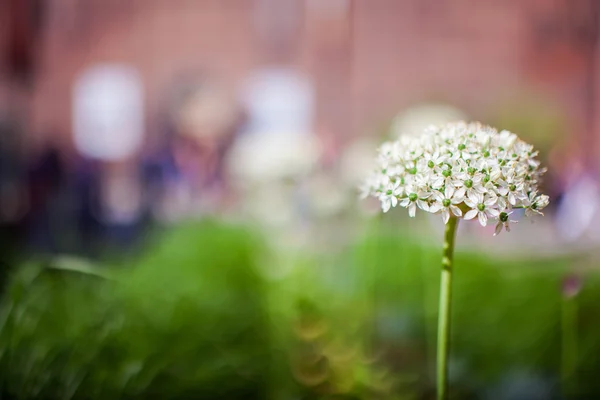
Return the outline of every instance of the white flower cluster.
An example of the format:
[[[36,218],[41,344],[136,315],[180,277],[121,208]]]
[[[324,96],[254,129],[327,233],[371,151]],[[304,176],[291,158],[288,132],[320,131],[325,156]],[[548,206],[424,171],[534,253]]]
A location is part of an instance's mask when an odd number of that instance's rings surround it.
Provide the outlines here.
[[[525,143],[514,134],[505,130],[499,132],[494,128],[477,123],[460,122],[428,127],[421,136],[402,136],[397,141],[384,143],[379,150],[377,161],[378,169],[367,181],[363,191],[365,197],[369,195],[377,197],[380,201],[384,212],[397,205],[407,208],[410,216],[414,218],[417,208],[435,214],[440,214],[446,224],[451,215],[468,220],[477,218],[482,226],[486,226],[490,218],[496,221],[496,235],[504,228],[509,232],[510,215],[514,209],[523,208],[528,216],[540,212],[549,202],[548,196],[538,193],[538,184],[545,169],[541,168],[532,145]]]

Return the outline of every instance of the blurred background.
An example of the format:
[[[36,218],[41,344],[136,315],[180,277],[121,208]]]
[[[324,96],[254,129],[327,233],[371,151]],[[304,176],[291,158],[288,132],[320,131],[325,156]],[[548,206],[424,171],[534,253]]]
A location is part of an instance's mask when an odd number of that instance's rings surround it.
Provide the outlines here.
[[[435,123],[472,119],[513,131],[536,146],[548,171],[543,190],[552,200],[545,217],[519,223],[510,234],[492,237],[493,228],[464,223],[459,230],[451,366],[452,396],[457,399],[590,399],[600,395],[600,345],[598,251],[600,240],[600,193],[598,185],[600,146],[600,2],[593,0],[192,0],[0,0],[0,395],[9,399],[225,398],[232,399],[431,399],[435,392],[435,326],[442,221],[435,215],[410,219],[400,210],[381,216],[376,202],[358,199],[358,186],[371,169],[378,143]]]

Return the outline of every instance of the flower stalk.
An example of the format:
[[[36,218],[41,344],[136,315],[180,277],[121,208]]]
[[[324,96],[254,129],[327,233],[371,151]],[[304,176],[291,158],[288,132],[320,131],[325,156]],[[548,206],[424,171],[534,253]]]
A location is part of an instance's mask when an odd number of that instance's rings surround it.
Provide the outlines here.
[[[458,226],[458,218],[451,216],[446,226],[444,240],[440,286],[439,308],[438,321],[437,356],[437,400],[446,400],[448,397],[448,362],[450,338],[451,327],[450,320],[451,315],[452,285],[453,260],[456,230]]]

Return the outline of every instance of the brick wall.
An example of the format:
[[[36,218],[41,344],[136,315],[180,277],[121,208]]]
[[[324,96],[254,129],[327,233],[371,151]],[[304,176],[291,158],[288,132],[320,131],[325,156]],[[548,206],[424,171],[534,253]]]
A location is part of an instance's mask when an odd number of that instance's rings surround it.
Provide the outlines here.
[[[32,131],[38,139],[54,128],[68,138],[70,131],[71,89],[74,77],[85,67],[97,62],[115,61],[130,63],[142,72],[146,91],[149,126],[154,126],[170,87],[179,75],[191,71],[210,71],[236,91],[249,70],[271,60],[281,60],[295,65],[312,76],[317,86],[318,123],[339,134],[348,135],[364,132],[412,102],[427,99],[447,99],[478,116],[500,99],[530,87],[564,104],[565,112],[576,120],[584,118],[584,99],[581,89],[585,68],[581,49],[567,41],[540,44],[539,37],[544,35],[544,27],[556,25],[568,4],[562,0],[458,0],[450,1],[416,0],[348,0],[338,13],[323,17],[312,11],[316,3],[309,0],[291,0],[281,13],[287,12],[285,23],[278,23],[277,12],[270,11],[276,2],[264,0],[70,0],[49,0],[49,11],[40,60],[40,67],[32,97]],[[257,23],[266,19],[272,30],[258,30]]]

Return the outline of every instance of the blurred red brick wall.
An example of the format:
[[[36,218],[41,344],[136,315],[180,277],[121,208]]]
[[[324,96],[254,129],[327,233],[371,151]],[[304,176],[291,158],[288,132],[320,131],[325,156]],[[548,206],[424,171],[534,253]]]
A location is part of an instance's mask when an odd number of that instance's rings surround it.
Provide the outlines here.
[[[586,49],[565,33],[565,10],[577,4],[585,11],[589,0],[460,0],[448,1],[426,0],[348,0],[338,13],[323,15],[314,8],[320,1],[299,0],[286,2],[258,0],[48,0],[48,13],[41,48],[39,69],[31,99],[31,130],[37,139],[54,129],[67,139],[70,134],[71,88],[77,74],[92,63],[112,61],[130,63],[141,71],[145,85],[149,126],[154,126],[171,85],[179,74],[195,70],[213,72],[235,91],[251,69],[273,60],[288,62],[311,75],[316,83],[319,125],[343,135],[364,132],[412,102],[429,99],[446,99],[468,110],[476,117],[499,100],[529,87],[561,102],[567,115],[578,121],[585,119]],[[278,16],[272,7],[290,4],[284,23],[277,24]],[[258,27],[261,14],[274,26],[266,35]],[[276,42],[278,35],[286,36],[284,41]],[[552,36],[552,30],[562,32]]]

